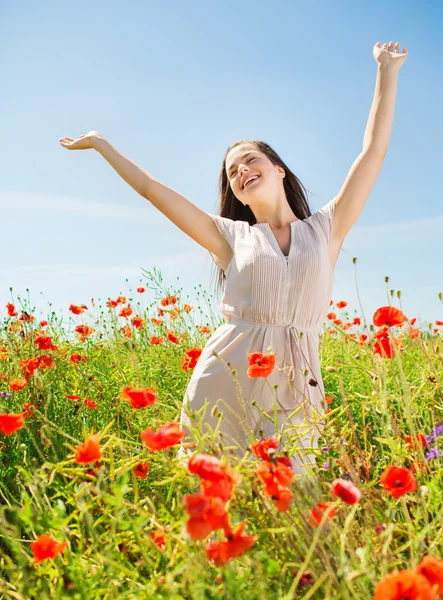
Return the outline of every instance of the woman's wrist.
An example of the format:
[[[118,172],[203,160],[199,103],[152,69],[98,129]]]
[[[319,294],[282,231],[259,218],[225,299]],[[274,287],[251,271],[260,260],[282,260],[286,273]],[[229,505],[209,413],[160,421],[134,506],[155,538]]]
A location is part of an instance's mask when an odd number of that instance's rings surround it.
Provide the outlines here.
[[[95,134],[92,137],[91,144],[94,149],[100,153],[103,148],[109,143],[107,141],[103,136]]]

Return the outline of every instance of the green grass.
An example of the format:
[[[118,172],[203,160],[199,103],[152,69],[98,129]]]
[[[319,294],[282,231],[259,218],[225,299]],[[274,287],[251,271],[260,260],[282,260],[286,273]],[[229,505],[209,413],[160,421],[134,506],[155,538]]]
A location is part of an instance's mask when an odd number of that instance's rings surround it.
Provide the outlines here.
[[[127,298],[135,311],[129,318],[117,317],[120,308],[102,307],[94,319],[92,309],[64,324],[52,314],[45,330],[58,349],[40,351],[29,334],[40,329],[38,321],[17,321],[26,306],[17,309],[17,316],[3,319],[0,346],[5,349],[0,365],[0,413],[20,413],[24,402],[39,406],[20,429],[8,436],[0,432],[0,592],[5,599],[103,598],[206,599],[372,599],[375,586],[390,572],[415,568],[426,554],[443,557],[443,457],[425,458],[431,447],[443,447],[443,436],[424,448],[408,449],[404,436],[422,433],[427,437],[443,419],[443,334],[430,327],[414,338],[407,324],[389,330],[404,346],[390,359],[374,354],[374,325],[343,327],[354,319],[344,310],[332,309],[342,321],[340,326],[327,322],[319,345],[326,396],[333,397],[325,428],[316,450],[317,468],[309,477],[295,479],[291,486],[293,497],[289,510],[278,513],[272,498],[266,496],[255,471],[261,461],[249,451],[241,462],[227,451],[219,457],[243,476],[227,506],[233,527],[246,520],[246,533],[258,536],[253,548],[222,566],[212,564],[204,551],[209,540],[224,539],[220,529],[201,542],[188,539],[185,528],[188,517],[183,505],[183,496],[200,492],[200,481],[176,457],[178,446],[151,453],[140,441],[140,432],[148,427],[156,429],[168,421],[178,421],[184,391],[192,372],[182,368],[186,348],[203,348],[210,334],[198,331],[205,324],[212,330],[224,321],[207,320],[201,305],[184,312],[178,291],[176,304],[143,306],[140,293]],[[390,465],[414,467],[418,490],[395,499],[380,486],[380,475]],[[96,476],[85,473],[93,466],[74,463],[74,448],[93,433],[99,433],[104,456]],[[36,564],[29,545],[42,533],[68,544],[63,554]],[[54,367],[36,371],[22,390],[11,391],[9,381],[24,378],[19,361],[43,354],[52,355]],[[153,387],[159,395],[153,406],[137,410],[119,396],[123,386]],[[350,477],[363,495],[354,507],[331,495],[331,481]],[[315,529],[309,522],[309,512],[317,501],[333,501],[338,515]],[[196,452],[212,448],[209,432],[195,426]],[[81,322],[94,328],[94,334],[82,343],[72,332]],[[151,464],[146,480],[134,477],[133,467],[144,460]],[[99,406],[93,409],[65,397],[70,393],[95,400]],[[164,531],[166,548],[160,549],[149,536],[157,529]],[[68,360],[72,352],[88,356],[88,360],[75,365]],[[137,314],[145,320],[145,329],[136,329],[129,321]],[[168,342],[166,328],[179,337],[179,343]],[[149,342],[153,334],[165,337],[160,346]],[[133,337],[127,339],[121,330],[124,325],[130,325]],[[361,332],[369,336],[365,343],[358,343]],[[149,319],[161,318],[164,324],[156,326]],[[171,295],[160,289],[157,299]],[[175,319],[167,315],[172,309],[178,312]],[[160,318],[156,308],[162,308],[166,314]]]

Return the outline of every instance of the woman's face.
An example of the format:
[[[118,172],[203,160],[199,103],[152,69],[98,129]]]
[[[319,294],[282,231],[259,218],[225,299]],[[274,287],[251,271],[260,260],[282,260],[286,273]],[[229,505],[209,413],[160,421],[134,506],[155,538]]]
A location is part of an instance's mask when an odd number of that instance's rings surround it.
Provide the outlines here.
[[[278,180],[284,176],[284,171],[282,167],[273,164],[266,155],[258,150],[254,145],[248,144],[242,144],[231,150],[226,158],[226,171],[229,183],[232,190],[237,199],[245,205],[253,206],[259,200],[259,204],[263,202],[267,198],[271,198],[276,194],[277,184],[281,184]],[[244,186],[244,184],[250,176],[258,176],[255,180]]]

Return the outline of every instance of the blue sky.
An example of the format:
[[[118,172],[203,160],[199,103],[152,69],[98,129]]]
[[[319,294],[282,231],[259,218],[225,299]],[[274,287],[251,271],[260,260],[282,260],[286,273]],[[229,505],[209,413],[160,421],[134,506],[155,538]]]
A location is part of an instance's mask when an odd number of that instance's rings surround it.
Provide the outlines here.
[[[155,177],[209,213],[218,213],[217,184],[225,148],[238,139],[260,139],[272,145],[307,189],[312,213],[336,196],[360,151],[374,93],[377,66],[372,54],[375,42],[399,41],[410,53],[400,71],[394,121],[387,157],[363,211],[344,242],[335,271],[334,301],[347,300],[350,316],[363,313],[369,321],[377,307],[388,304],[389,290],[402,291],[402,308],[409,318],[416,317],[423,323],[443,318],[443,308],[436,294],[443,291],[443,202],[439,179],[443,158],[441,33],[443,9],[437,2],[388,3],[256,1],[252,3],[224,2],[97,2],[4,3],[0,11],[0,66],[2,71],[0,169],[3,261],[0,266],[0,315],[6,316],[6,302],[28,299],[38,318],[53,312],[68,320],[70,303],[104,302],[148,283],[141,269],[162,271],[164,285],[207,313],[205,294],[217,317],[219,300],[213,293],[214,270],[209,254],[123,181],[95,150],[72,152],[60,146],[57,139],[98,129],[113,145]],[[151,290],[142,299],[148,304],[155,300]]]

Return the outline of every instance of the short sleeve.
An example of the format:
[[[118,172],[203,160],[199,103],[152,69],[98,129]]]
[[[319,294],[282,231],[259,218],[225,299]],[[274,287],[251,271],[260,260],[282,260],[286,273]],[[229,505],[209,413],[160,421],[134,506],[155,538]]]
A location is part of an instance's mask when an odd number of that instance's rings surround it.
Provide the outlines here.
[[[239,222],[222,216],[208,213],[208,214],[216,225],[219,231],[225,238],[228,242],[234,253],[235,250],[235,241],[237,228]],[[222,265],[220,263],[218,258],[213,253],[209,252],[215,262],[219,267],[223,269]]]
[[[336,197],[335,197],[312,215],[312,220],[316,223],[317,227],[321,232],[325,239],[329,242],[331,234],[334,215]]]

